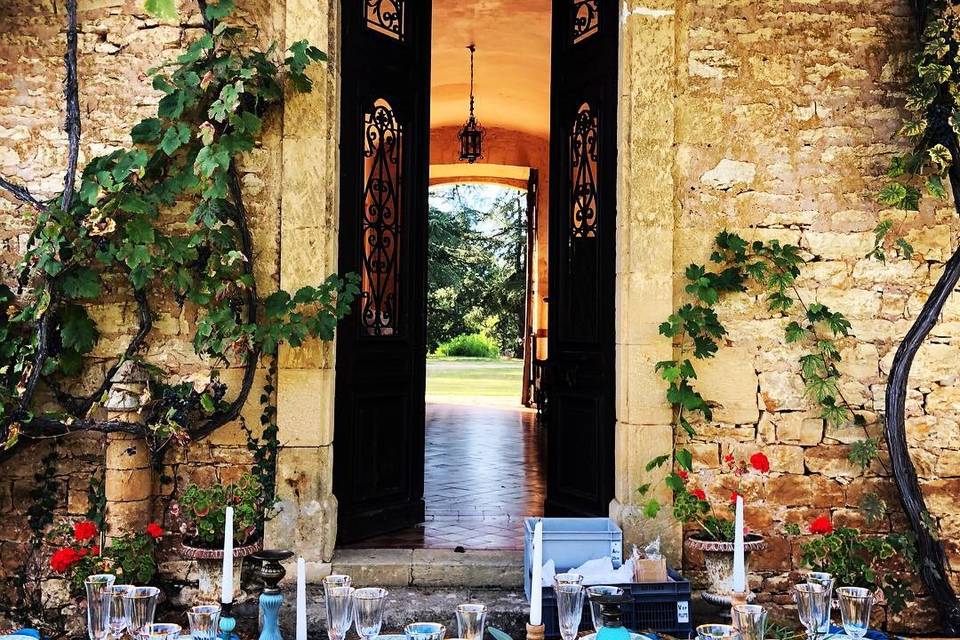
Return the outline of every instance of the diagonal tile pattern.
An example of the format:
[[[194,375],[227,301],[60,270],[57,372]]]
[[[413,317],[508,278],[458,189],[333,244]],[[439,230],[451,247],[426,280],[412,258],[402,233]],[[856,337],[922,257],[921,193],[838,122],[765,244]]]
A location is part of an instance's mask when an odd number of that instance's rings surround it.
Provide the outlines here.
[[[535,412],[524,409],[474,405],[428,404],[426,418],[425,481],[425,522],[413,528],[370,539],[351,546],[369,548],[417,548],[520,549],[523,545],[522,521],[524,517],[542,515],[545,492],[544,460]]]

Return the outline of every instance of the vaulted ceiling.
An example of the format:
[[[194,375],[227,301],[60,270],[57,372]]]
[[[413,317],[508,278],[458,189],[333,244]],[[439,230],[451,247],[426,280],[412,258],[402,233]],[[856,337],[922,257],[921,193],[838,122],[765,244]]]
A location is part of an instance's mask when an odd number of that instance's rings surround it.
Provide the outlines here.
[[[549,130],[550,36],[550,0],[433,0],[431,127],[459,126],[466,120],[469,96],[469,54],[465,47],[473,42],[476,46],[476,77],[477,117],[485,127],[500,127],[547,138]]]

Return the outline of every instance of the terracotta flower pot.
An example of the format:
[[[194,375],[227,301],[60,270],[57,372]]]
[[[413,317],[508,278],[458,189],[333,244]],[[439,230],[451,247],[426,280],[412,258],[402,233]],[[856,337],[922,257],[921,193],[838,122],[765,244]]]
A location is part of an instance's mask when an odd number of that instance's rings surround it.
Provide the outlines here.
[[[701,595],[704,600],[712,604],[723,606],[729,606],[732,589],[733,559],[734,543],[703,539],[696,533],[686,539],[685,545],[690,549],[699,551],[703,554],[708,583],[708,587]],[[749,563],[752,551],[760,551],[766,548],[765,540],[761,535],[752,533],[745,536],[744,547],[744,560],[745,570],[749,575]]]
[[[181,542],[178,551],[181,557],[195,561],[197,565],[198,577],[198,592],[194,602],[205,603],[220,601],[220,587],[222,568],[222,563],[224,555],[223,549],[213,549],[197,547]],[[238,593],[243,594],[239,590],[242,559],[262,550],[263,544],[262,539],[243,546],[235,546],[233,550],[234,594],[235,602],[243,599],[238,597]]]

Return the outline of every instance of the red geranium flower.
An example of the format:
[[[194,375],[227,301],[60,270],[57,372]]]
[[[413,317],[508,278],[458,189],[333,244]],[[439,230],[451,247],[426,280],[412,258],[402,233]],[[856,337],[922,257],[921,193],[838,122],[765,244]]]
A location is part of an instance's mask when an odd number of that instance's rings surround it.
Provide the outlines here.
[[[50,564],[52,569],[59,573],[65,573],[75,564],[80,561],[82,556],[73,548],[68,547],[57,550],[51,557]]]
[[[98,545],[94,545],[90,550],[91,554],[96,556],[100,555],[100,548]]]
[[[73,534],[76,541],[81,542],[85,542],[92,539],[97,536],[98,530],[95,523],[88,521],[81,521],[74,524]]]
[[[750,463],[753,468],[761,473],[768,473],[770,470],[770,463],[768,458],[763,452],[757,452],[752,455],[750,459]]]
[[[689,493],[697,498],[702,501],[706,501],[706,495],[703,489],[695,489]]]
[[[679,470],[677,474],[681,480],[686,481],[688,481],[687,480],[689,476],[688,472],[684,470]]]
[[[814,534],[829,534],[833,532],[833,526],[829,517],[825,515],[817,517],[810,525],[810,532]]]
[[[151,522],[146,529],[146,534],[156,540],[160,538],[164,535],[164,529],[154,522]]]
[[[729,499],[731,503],[735,503],[740,495],[737,491],[733,491],[730,495]]]

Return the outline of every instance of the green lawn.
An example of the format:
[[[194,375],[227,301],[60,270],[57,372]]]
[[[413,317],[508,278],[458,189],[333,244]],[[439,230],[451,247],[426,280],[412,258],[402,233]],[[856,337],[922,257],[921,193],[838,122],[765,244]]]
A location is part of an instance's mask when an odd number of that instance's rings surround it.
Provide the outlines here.
[[[522,368],[522,361],[510,359],[493,360],[470,358],[439,358],[431,357],[427,359],[426,378],[426,392],[428,399],[481,398],[487,401],[508,404],[519,403],[521,390]]]

